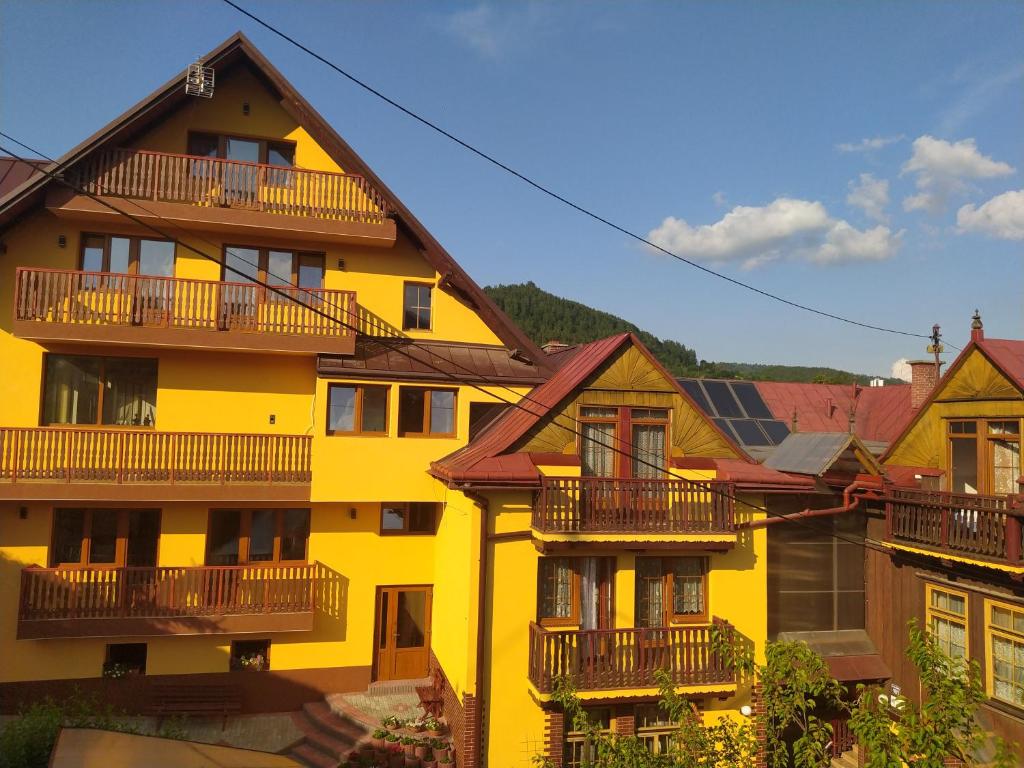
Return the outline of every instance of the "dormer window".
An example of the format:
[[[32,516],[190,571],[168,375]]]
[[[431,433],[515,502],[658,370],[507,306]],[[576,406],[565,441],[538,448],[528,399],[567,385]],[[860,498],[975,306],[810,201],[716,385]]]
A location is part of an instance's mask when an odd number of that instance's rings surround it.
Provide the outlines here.
[[[594,477],[650,478],[663,477],[668,457],[669,409],[625,406],[604,406],[582,405],[579,416],[581,434],[579,448],[583,475]]]

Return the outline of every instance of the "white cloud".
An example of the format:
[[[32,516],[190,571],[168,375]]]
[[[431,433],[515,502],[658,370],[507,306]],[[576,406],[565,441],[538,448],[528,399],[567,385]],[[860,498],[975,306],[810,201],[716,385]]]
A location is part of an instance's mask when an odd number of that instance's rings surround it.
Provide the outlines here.
[[[890,376],[907,382],[911,382],[911,369],[908,358],[900,358],[892,363],[891,368]]]
[[[545,31],[549,10],[546,4],[537,2],[519,3],[495,3],[483,2],[478,5],[455,12],[445,18],[442,24],[446,30],[485,58],[500,59],[512,49],[533,40],[537,34]]]
[[[784,257],[801,259],[822,264],[837,264],[851,261],[884,260],[894,255],[900,244],[903,232],[893,233],[888,227],[880,226],[864,231],[858,230],[845,221],[832,218],[820,202],[786,198],[779,198],[765,206],[737,206],[713,224],[692,226],[682,219],[669,216],[647,236],[654,243],[681,256],[712,262],[740,261],[747,270]]]
[[[843,153],[860,152],[868,152],[878,150],[904,139],[905,135],[901,134],[896,136],[886,137],[863,138],[859,142],[851,143],[841,143],[836,145],[836,149]]]
[[[889,202],[889,184],[888,180],[876,179],[869,173],[861,173],[858,181],[850,181],[848,185],[850,191],[846,199],[847,203],[861,209],[871,219],[883,223],[888,221],[885,209]]]
[[[712,195],[712,199],[716,206],[720,207],[726,205],[727,199],[725,193],[721,191],[717,191]]]
[[[1024,240],[1024,190],[1016,190],[998,195],[978,207],[972,204],[961,207],[957,214],[958,232],[979,232],[995,238],[1011,240]]]
[[[914,174],[918,193],[904,199],[903,206],[906,211],[924,210],[935,215],[945,210],[951,197],[968,189],[965,180],[991,178],[1013,174],[1015,169],[1007,163],[996,160],[979,152],[974,139],[966,139],[953,143],[924,134],[913,142],[913,155],[902,167],[901,175]]]

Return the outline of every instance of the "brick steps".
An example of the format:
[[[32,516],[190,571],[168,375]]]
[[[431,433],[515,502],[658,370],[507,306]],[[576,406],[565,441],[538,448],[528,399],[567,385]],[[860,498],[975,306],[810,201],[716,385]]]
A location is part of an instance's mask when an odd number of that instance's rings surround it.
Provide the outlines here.
[[[289,750],[286,756],[291,758],[300,764],[309,768],[337,768],[340,762],[337,758],[326,754],[320,751],[315,747],[303,741]]]
[[[351,752],[358,749],[359,745],[370,740],[373,728],[361,721],[353,719],[345,714],[337,714],[323,701],[305,704],[302,710],[293,715],[293,721],[304,736],[303,741],[291,749],[288,755],[309,768],[337,768],[338,764],[347,760]]]

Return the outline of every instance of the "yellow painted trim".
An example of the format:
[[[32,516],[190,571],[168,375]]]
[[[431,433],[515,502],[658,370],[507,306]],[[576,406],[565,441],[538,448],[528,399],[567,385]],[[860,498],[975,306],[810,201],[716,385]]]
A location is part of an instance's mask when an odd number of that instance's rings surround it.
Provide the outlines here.
[[[973,559],[937,551],[917,548],[891,542],[877,542],[892,549],[928,556],[935,558],[990,568],[1012,574],[1024,574],[1024,567],[1007,565],[980,560]]]
[[[566,533],[546,533],[534,530],[533,537],[538,540],[548,542],[580,542],[589,543],[622,542],[630,543],[634,542],[723,543],[735,544],[737,540],[737,534],[710,534],[654,533],[632,534],[626,533],[616,534]]]
[[[963,591],[925,582],[925,600],[926,626],[930,629],[933,615],[950,623],[957,623],[963,625],[965,641],[965,657],[968,661],[971,657],[969,623],[970,615],[968,594]],[[933,593],[944,593],[962,598],[964,602],[964,612],[962,616],[952,612],[933,607],[931,597]]]
[[[597,691],[577,690],[576,695],[582,700],[589,702],[596,702],[604,700],[624,698],[658,696],[661,691],[656,686],[647,688],[611,689]],[[677,692],[689,695],[737,694],[738,685],[732,682],[708,685],[684,685],[675,687]],[[540,693],[531,682],[529,688],[532,695],[539,703],[545,703],[553,700],[553,694]]]
[[[987,598],[984,600],[985,612],[984,621],[986,650],[985,657],[985,677],[986,695],[990,698],[1012,707],[1019,708],[1017,704],[1001,699],[997,699],[994,695],[994,655],[992,647],[992,640],[995,635],[1015,642],[1024,643],[1024,633],[1019,633],[992,625],[991,618],[991,609],[996,607],[1013,612],[1024,613],[1024,606],[1013,604]]]

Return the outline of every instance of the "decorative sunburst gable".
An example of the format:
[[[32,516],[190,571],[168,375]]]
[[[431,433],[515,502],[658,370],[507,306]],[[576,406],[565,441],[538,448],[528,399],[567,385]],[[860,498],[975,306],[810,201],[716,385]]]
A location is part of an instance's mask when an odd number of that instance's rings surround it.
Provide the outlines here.
[[[933,399],[939,402],[961,400],[983,400],[1020,399],[1022,392],[976,347],[953,373]]]
[[[521,440],[514,451],[572,454],[576,452],[579,406],[584,405],[612,406],[629,405],[637,407],[667,408],[672,410],[672,458],[688,456],[720,458],[739,458],[741,454],[684,395],[674,380],[642,350],[631,343],[623,346],[596,370],[594,374],[547,416],[539,421]]]

